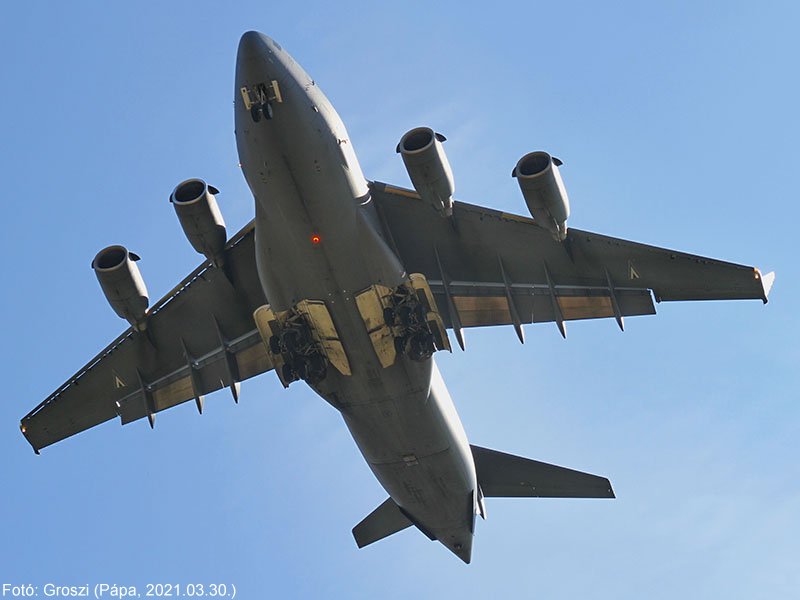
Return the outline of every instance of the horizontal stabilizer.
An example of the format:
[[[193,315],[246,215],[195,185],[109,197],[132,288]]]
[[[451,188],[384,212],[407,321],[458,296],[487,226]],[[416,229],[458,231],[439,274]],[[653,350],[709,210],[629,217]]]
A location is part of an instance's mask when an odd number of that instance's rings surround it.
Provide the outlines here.
[[[390,497],[353,528],[352,532],[358,547],[362,548],[411,526],[412,522],[403,514],[397,505]]]
[[[474,458],[478,482],[484,497],[549,497],[572,498],[615,498],[611,484],[606,478],[484,448],[472,445],[471,448]]]

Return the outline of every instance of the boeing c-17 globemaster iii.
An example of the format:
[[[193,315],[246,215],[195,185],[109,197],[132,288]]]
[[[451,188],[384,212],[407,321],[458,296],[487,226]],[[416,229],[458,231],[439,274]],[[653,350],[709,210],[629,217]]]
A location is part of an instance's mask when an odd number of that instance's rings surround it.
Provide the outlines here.
[[[453,200],[453,175],[443,148],[444,136],[425,126],[410,130],[396,145],[415,189],[411,190],[365,179],[343,122],[320,88],[277,42],[258,32],[246,32],[239,42],[235,82],[235,133],[242,170],[255,199],[255,219],[229,239],[215,197],[217,190],[198,178],[179,183],[170,198],[188,240],[206,260],[152,308],[133,253],[121,245],[102,249],[91,264],[111,307],[131,326],[21,421],[21,431],[35,451],[117,416],[123,425],[146,417],[152,428],[157,413],[192,399],[202,414],[205,394],[228,386],[238,402],[239,382],[272,369],[285,387],[302,380],[339,412],[367,463],[389,497],[352,530],[360,548],[413,525],[469,563],[477,514],[485,518],[486,497],[615,497],[606,478],[470,445],[432,354],[451,349],[448,328],[463,351],[465,328],[509,324],[523,343],[525,323],[554,322],[565,338],[567,320],[613,318],[622,330],[625,316],[655,314],[653,300],[766,299],[774,277],[757,269],[568,228],[569,202],[556,157],[540,151],[524,155],[512,169],[532,219]]]

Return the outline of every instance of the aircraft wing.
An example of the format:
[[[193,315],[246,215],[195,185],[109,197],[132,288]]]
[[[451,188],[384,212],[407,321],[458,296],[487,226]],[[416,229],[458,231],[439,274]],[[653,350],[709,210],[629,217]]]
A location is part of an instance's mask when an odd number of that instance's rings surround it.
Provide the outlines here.
[[[454,202],[453,220],[442,218],[439,212],[422,201],[416,192],[376,182],[371,184],[372,197],[388,237],[409,273],[420,272],[426,276],[446,326],[453,328],[463,348],[461,328],[513,324],[522,340],[521,324],[554,321],[566,336],[565,321],[592,318],[615,317],[622,328],[624,316],[655,314],[651,291],[657,301],[731,299],[759,299],[765,302],[775,274],[762,275],[754,268],[596,234],[571,228],[564,242],[556,242],[548,231],[536,225],[532,219],[460,202]]]
[[[123,425],[148,416],[152,427],[156,413],[194,398],[201,413],[204,394],[229,386],[238,401],[238,382],[271,369],[272,365],[259,336],[252,316],[254,309],[266,303],[257,275],[255,263],[253,222],[228,241],[225,252],[225,269],[213,267],[209,261],[203,263],[149,310],[145,334],[129,328],[38,406],[21,420],[21,430],[35,451],[118,416]]]

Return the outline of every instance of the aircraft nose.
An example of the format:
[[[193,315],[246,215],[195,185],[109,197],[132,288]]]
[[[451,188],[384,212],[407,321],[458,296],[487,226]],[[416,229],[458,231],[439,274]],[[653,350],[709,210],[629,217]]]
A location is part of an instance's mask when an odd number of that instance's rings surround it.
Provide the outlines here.
[[[238,63],[254,58],[263,57],[270,47],[271,41],[266,35],[256,31],[247,31],[242,36],[239,43],[237,58]]]

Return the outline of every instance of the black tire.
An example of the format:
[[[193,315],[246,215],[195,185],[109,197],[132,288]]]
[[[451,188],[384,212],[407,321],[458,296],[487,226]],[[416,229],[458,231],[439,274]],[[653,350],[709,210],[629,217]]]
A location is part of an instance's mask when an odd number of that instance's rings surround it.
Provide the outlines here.
[[[390,327],[394,326],[395,320],[395,310],[391,307],[387,307],[383,309],[383,315],[386,325]]]
[[[297,343],[299,348],[302,348],[312,343],[313,339],[310,327],[304,323],[300,327],[296,329],[297,333]]]
[[[434,349],[433,344],[433,338],[430,334],[424,333],[419,333],[411,338],[409,346],[409,357],[415,361],[423,361],[429,359],[432,355]]]
[[[407,303],[400,306],[396,312],[398,318],[402,326],[408,326],[412,324],[413,308]]]
[[[262,104],[261,108],[265,119],[270,121],[273,117],[273,109],[271,103],[267,102],[267,103]]]
[[[309,375],[309,365],[307,361],[303,358],[298,358],[295,363],[295,367],[297,374],[300,379],[307,380]]]
[[[316,354],[312,354],[308,357],[309,371],[319,372],[325,370],[326,364],[325,358],[322,355],[314,353]]]
[[[261,120],[262,111],[260,106],[256,104],[253,104],[250,109],[251,118],[257,123]]]
[[[272,335],[269,339],[269,347],[272,354],[277,355],[281,353],[280,338],[276,335]]]
[[[298,349],[300,340],[300,336],[298,331],[294,329],[287,329],[282,334],[282,342],[285,347],[289,353],[293,353]]]
[[[320,354],[313,354],[308,359],[307,375],[305,379],[308,383],[313,385],[322,381],[325,377],[327,373],[327,367],[325,359]]]
[[[281,375],[283,379],[287,384],[297,380],[297,375],[291,363],[285,363],[282,367]]]
[[[396,352],[400,355],[405,354],[406,338],[403,336],[399,336],[394,338],[394,344]]]

